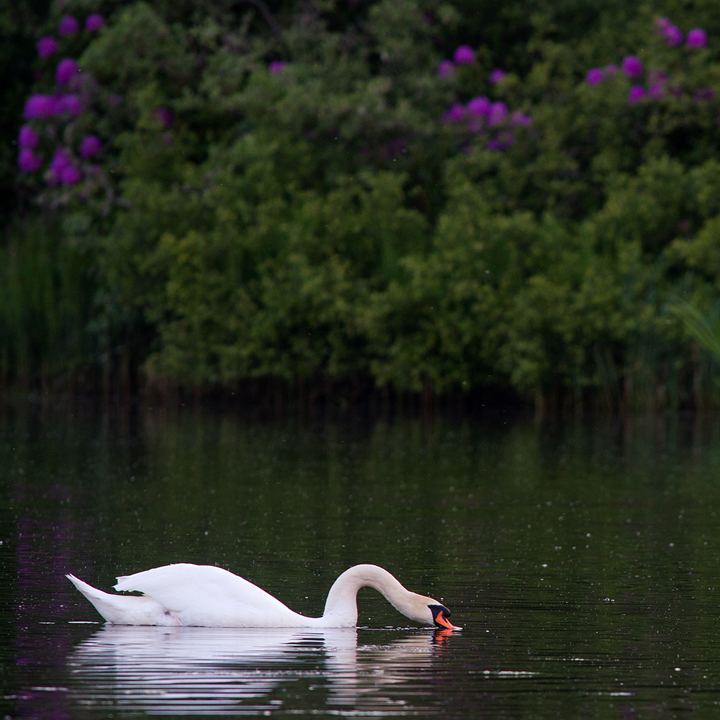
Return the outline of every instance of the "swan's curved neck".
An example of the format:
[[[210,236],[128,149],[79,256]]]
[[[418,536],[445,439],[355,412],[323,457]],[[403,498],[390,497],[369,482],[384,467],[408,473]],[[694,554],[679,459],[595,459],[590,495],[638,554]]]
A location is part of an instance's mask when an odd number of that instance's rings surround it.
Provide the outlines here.
[[[363,587],[371,587],[379,591],[400,613],[417,620],[422,608],[430,599],[409,591],[391,574],[378,566],[367,564],[351,567],[339,576],[329,591],[322,620],[337,622],[339,626],[355,626],[357,622],[357,591]]]

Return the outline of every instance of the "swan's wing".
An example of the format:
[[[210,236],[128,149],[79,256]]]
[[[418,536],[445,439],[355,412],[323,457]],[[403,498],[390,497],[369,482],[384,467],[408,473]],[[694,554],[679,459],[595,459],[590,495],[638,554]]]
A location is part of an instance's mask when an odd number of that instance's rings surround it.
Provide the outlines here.
[[[150,597],[121,596],[108,594],[93,587],[71,574],[65,575],[75,586],[93,605],[103,617],[107,621],[112,624],[127,625],[179,625],[181,620],[165,609],[158,601]]]
[[[303,626],[305,618],[291,611],[288,607],[260,588],[240,577],[220,568],[190,564],[174,564],[119,578],[114,590],[123,591],[138,591],[153,598],[179,617],[184,625],[239,627],[284,627]]]

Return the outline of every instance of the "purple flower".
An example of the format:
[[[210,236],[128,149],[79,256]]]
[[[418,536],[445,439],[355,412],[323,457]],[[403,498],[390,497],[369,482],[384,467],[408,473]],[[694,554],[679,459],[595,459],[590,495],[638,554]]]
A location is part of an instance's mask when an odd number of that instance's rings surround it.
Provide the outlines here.
[[[173,121],[173,117],[169,110],[165,107],[159,107],[154,113],[157,118],[162,122],[164,127],[167,127],[171,125]]]
[[[601,83],[604,79],[604,75],[602,70],[598,68],[591,68],[586,74],[586,80],[587,84],[593,86]]]
[[[495,68],[491,73],[489,77],[491,84],[496,84],[504,79],[506,75],[505,71],[499,68]]]
[[[618,73],[619,69],[617,65],[613,63],[606,65],[603,71],[604,76],[606,77],[610,75],[614,75]]]
[[[455,73],[455,68],[452,62],[448,60],[444,60],[438,65],[437,72],[437,77],[452,77]]]
[[[707,87],[697,90],[694,94],[694,100],[710,100],[714,98],[714,92],[711,87]]]
[[[19,146],[24,149],[30,149],[35,147],[39,144],[40,138],[29,125],[24,125],[20,131],[18,141]]]
[[[462,45],[457,48],[453,56],[454,63],[458,65],[465,64],[473,64],[475,61],[475,52],[468,45]]]
[[[18,158],[18,167],[22,173],[32,173],[39,169],[42,164],[43,159],[42,155],[37,154],[30,148],[25,148],[20,151]]]
[[[491,112],[492,104],[488,98],[484,96],[477,97],[468,102],[467,109],[471,116],[478,117],[489,117]]]
[[[651,85],[648,92],[649,96],[656,100],[660,100],[664,98],[666,93],[665,86],[660,83],[656,83]]]
[[[269,64],[268,69],[271,74],[278,75],[282,73],[286,67],[287,63],[283,61],[274,61]]]
[[[675,46],[681,43],[683,39],[682,32],[665,17],[656,18],[656,28],[658,35],[665,38],[667,46]]]
[[[80,148],[80,154],[85,160],[89,159],[102,150],[102,143],[98,137],[94,135],[88,135],[81,141]]]
[[[71,80],[79,71],[79,68],[76,62],[70,58],[64,58],[58,65],[56,71],[56,80],[58,84],[65,84]]]
[[[527,127],[532,124],[532,118],[528,115],[518,111],[518,112],[513,113],[510,122],[512,126],[520,126]]]
[[[501,151],[505,149],[504,148],[502,142],[496,139],[490,139],[487,143],[487,148],[491,150]]]
[[[59,175],[62,185],[72,185],[76,184],[82,180],[82,174],[80,170],[73,165],[69,165],[60,171]]]
[[[671,47],[677,46],[682,43],[683,39],[683,34],[678,27],[671,24],[666,28],[663,34],[666,40],[666,44]]]
[[[37,44],[38,54],[40,58],[45,58],[54,54],[59,48],[58,42],[53,37],[47,36],[40,39]]]
[[[59,26],[58,31],[61,36],[66,36],[75,35],[79,29],[79,24],[77,19],[71,15],[62,16]]]
[[[707,35],[704,30],[697,28],[688,32],[686,43],[686,46],[693,49],[707,46]]]
[[[448,111],[443,115],[442,119],[446,122],[457,122],[462,120],[465,118],[466,110],[464,106],[460,103],[456,103],[450,107]]]
[[[64,95],[56,98],[56,114],[68,113],[70,116],[75,117],[79,116],[83,110],[81,101],[77,95]]]
[[[644,98],[646,94],[644,89],[641,85],[636,85],[631,87],[629,92],[628,99],[629,104],[636,104],[640,100]]]
[[[51,97],[46,95],[37,94],[31,96],[27,101],[24,108],[24,116],[26,119],[41,118],[45,119],[53,116],[54,104]]]
[[[61,115],[65,112],[64,101],[64,96],[60,94],[57,94],[49,97],[49,101],[50,115],[53,116]]]
[[[73,166],[72,157],[66,149],[62,148],[58,148],[54,154],[46,176],[46,181],[52,185],[56,185],[61,182],[64,171]]]
[[[63,148],[58,148],[54,154],[49,169],[59,175],[60,172],[67,167],[72,164],[72,159],[68,151]]]
[[[105,25],[105,20],[103,16],[99,14],[92,14],[86,18],[85,25],[85,30],[89,32],[93,32],[98,30]]]
[[[497,125],[502,123],[506,120],[508,113],[507,106],[502,102],[494,102],[491,106],[489,117],[489,125]]]
[[[629,77],[636,77],[642,75],[644,69],[641,61],[635,56],[627,56],[622,63],[622,69],[625,75]]]
[[[667,28],[672,24],[668,18],[660,17],[656,19],[655,25],[659,35],[663,36]]]

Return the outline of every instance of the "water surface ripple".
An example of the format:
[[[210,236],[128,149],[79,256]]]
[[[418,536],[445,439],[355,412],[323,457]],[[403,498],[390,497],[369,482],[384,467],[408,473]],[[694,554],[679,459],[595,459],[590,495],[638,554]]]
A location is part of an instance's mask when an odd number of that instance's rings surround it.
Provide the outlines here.
[[[714,417],[609,418],[540,425],[496,416],[487,421],[257,422],[230,415],[166,414],[148,408],[136,414],[51,407],[6,408],[0,415],[0,717],[85,718],[221,715],[343,717],[549,718],[554,717],[717,717],[720,702],[719,523],[720,422]],[[359,593],[360,627],[356,630],[258,630],[191,628],[131,628],[107,626],[63,576],[68,571],[106,590],[116,576],[176,561],[217,564],[248,578],[302,614],[319,615],[334,577],[355,562],[373,562],[389,569],[408,587],[447,603],[461,634],[414,627],[370,589]]]

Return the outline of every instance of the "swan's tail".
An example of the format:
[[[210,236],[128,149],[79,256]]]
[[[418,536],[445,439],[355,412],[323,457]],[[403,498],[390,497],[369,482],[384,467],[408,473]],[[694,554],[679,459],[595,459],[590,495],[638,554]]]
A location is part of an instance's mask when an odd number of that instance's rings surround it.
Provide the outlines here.
[[[90,602],[108,623],[123,625],[182,625],[180,619],[173,613],[169,611],[153,598],[146,596],[111,595],[93,587],[71,574],[65,575],[74,585]]]

